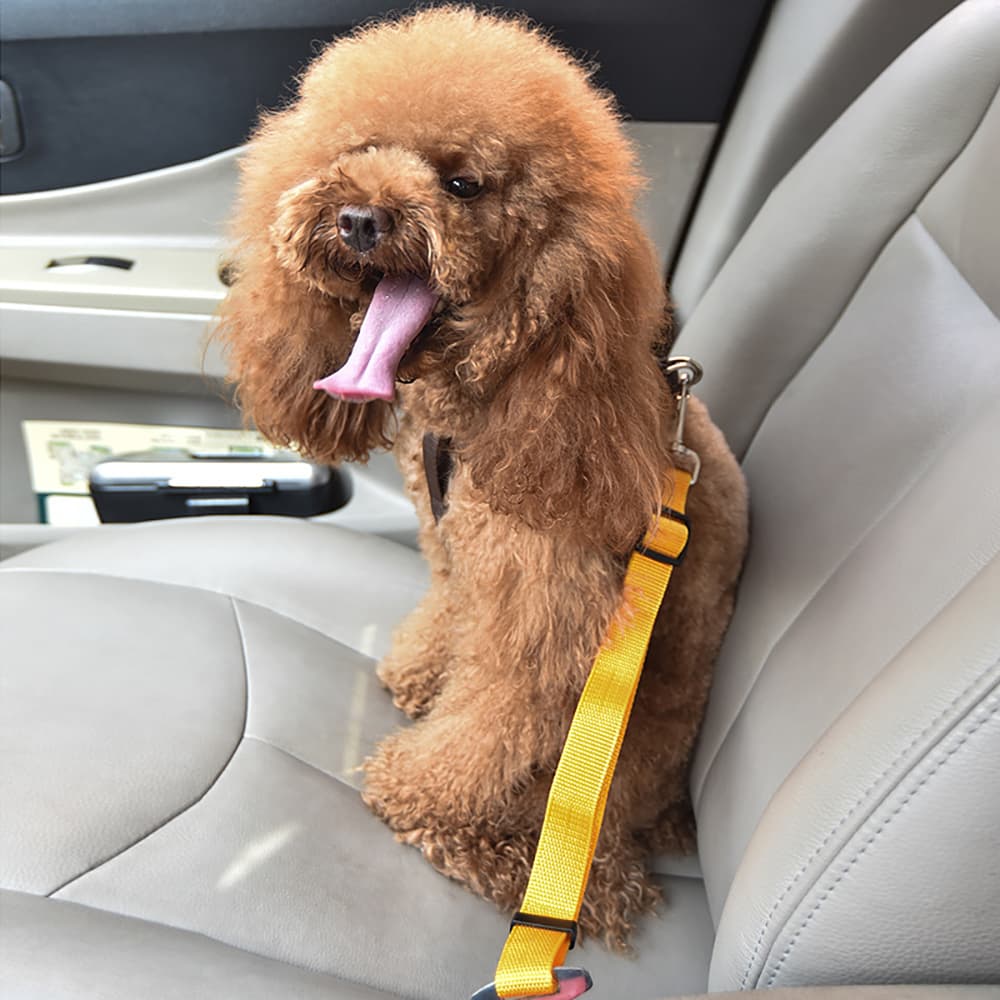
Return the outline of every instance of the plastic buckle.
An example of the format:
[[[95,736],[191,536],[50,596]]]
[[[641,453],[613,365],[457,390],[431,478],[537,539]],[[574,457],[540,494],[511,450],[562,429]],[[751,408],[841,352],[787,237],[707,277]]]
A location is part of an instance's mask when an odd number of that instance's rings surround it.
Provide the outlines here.
[[[523,926],[536,929],[553,931],[566,934],[569,939],[569,950],[575,948],[578,931],[577,920],[566,920],[528,913],[520,910],[513,915],[508,929],[512,931],[515,926]]]
[[[652,560],[675,568],[683,564],[687,554],[690,538],[685,540],[683,548],[676,556],[670,556],[646,545],[645,538],[635,545],[634,552]],[[660,517],[675,521],[682,524],[690,530],[690,522],[686,515],[667,506],[660,506]]]
[[[516,1000],[539,1000],[543,997],[552,1000],[574,1000],[582,995],[592,987],[593,983],[591,976],[586,970],[578,968],[559,967],[553,970],[559,989],[554,993],[541,995],[533,994],[517,998]],[[470,1000],[501,1000],[496,991],[495,983],[490,983],[473,994]]]

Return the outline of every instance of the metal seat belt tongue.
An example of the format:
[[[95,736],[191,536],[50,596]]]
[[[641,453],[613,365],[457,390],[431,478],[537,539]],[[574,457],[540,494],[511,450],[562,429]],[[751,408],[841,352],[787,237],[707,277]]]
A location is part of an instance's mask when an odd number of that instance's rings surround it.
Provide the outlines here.
[[[536,997],[540,1000],[573,1000],[589,990],[593,984],[592,978],[586,970],[578,968],[556,967],[552,971],[555,982],[556,992],[547,994],[521,995],[526,1000],[531,1000]],[[496,983],[491,983],[472,994],[471,1000],[502,1000],[497,992]]]
[[[569,950],[575,945],[577,922],[601,826],[610,785],[629,718],[654,623],[674,569],[682,563],[690,533],[685,513],[688,489],[698,480],[700,457],[683,443],[684,420],[690,389],[701,378],[702,368],[690,358],[669,359],[665,373],[677,400],[677,418],[671,448],[675,464],[664,486],[661,510],[654,527],[649,530],[630,555],[624,586],[629,611],[604,639],[578,703],[552,783],[538,845],[521,909],[514,917],[498,963],[494,981],[473,994],[471,1000],[527,1000],[534,998],[573,1000],[592,988],[592,979],[585,969],[561,966]]]

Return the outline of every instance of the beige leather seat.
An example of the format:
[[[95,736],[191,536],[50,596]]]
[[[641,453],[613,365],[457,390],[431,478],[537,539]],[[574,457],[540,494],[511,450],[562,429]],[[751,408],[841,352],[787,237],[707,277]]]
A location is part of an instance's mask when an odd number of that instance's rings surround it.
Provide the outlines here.
[[[658,862],[670,901],[661,919],[645,922],[633,960],[581,949],[597,982],[594,997],[646,998],[697,991],[808,984],[1000,981],[1000,99],[1000,3],[968,0],[903,55],[830,129],[776,189],[689,321],[680,344],[708,366],[702,393],[744,460],[753,500],[753,542],[735,618],[723,651],[692,778],[700,831],[700,867]],[[365,812],[356,791],[356,764],[380,734],[400,722],[371,674],[392,626],[417,599],[426,580],[419,557],[387,542],[307,523],[232,519],[125,527],[69,540],[10,559],[0,573],[4,618],[0,875],[0,994],[6,997],[461,998],[488,979],[506,928],[501,915],[434,872]]]

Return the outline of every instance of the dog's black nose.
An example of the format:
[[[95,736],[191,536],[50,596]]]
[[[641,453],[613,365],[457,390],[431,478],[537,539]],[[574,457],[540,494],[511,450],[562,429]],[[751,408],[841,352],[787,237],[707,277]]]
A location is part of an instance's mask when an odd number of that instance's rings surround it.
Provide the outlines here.
[[[392,218],[386,210],[378,206],[359,206],[349,205],[342,208],[338,216],[338,228],[341,237],[348,246],[360,253],[369,252],[392,227]]]

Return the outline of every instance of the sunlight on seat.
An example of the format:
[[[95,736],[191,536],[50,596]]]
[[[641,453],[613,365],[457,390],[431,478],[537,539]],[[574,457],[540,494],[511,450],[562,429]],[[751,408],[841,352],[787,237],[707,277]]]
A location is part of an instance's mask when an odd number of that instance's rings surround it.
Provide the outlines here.
[[[350,703],[350,710],[344,740],[341,773],[345,778],[356,772],[361,764],[361,745],[362,723],[364,715],[367,692],[370,674],[368,670],[360,670],[356,672]]]
[[[301,829],[301,824],[293,822],[284,825],[248,844],[230,864],[219,878],[215,888],[222,890],[230,889],[262,864],[293,839]]]

